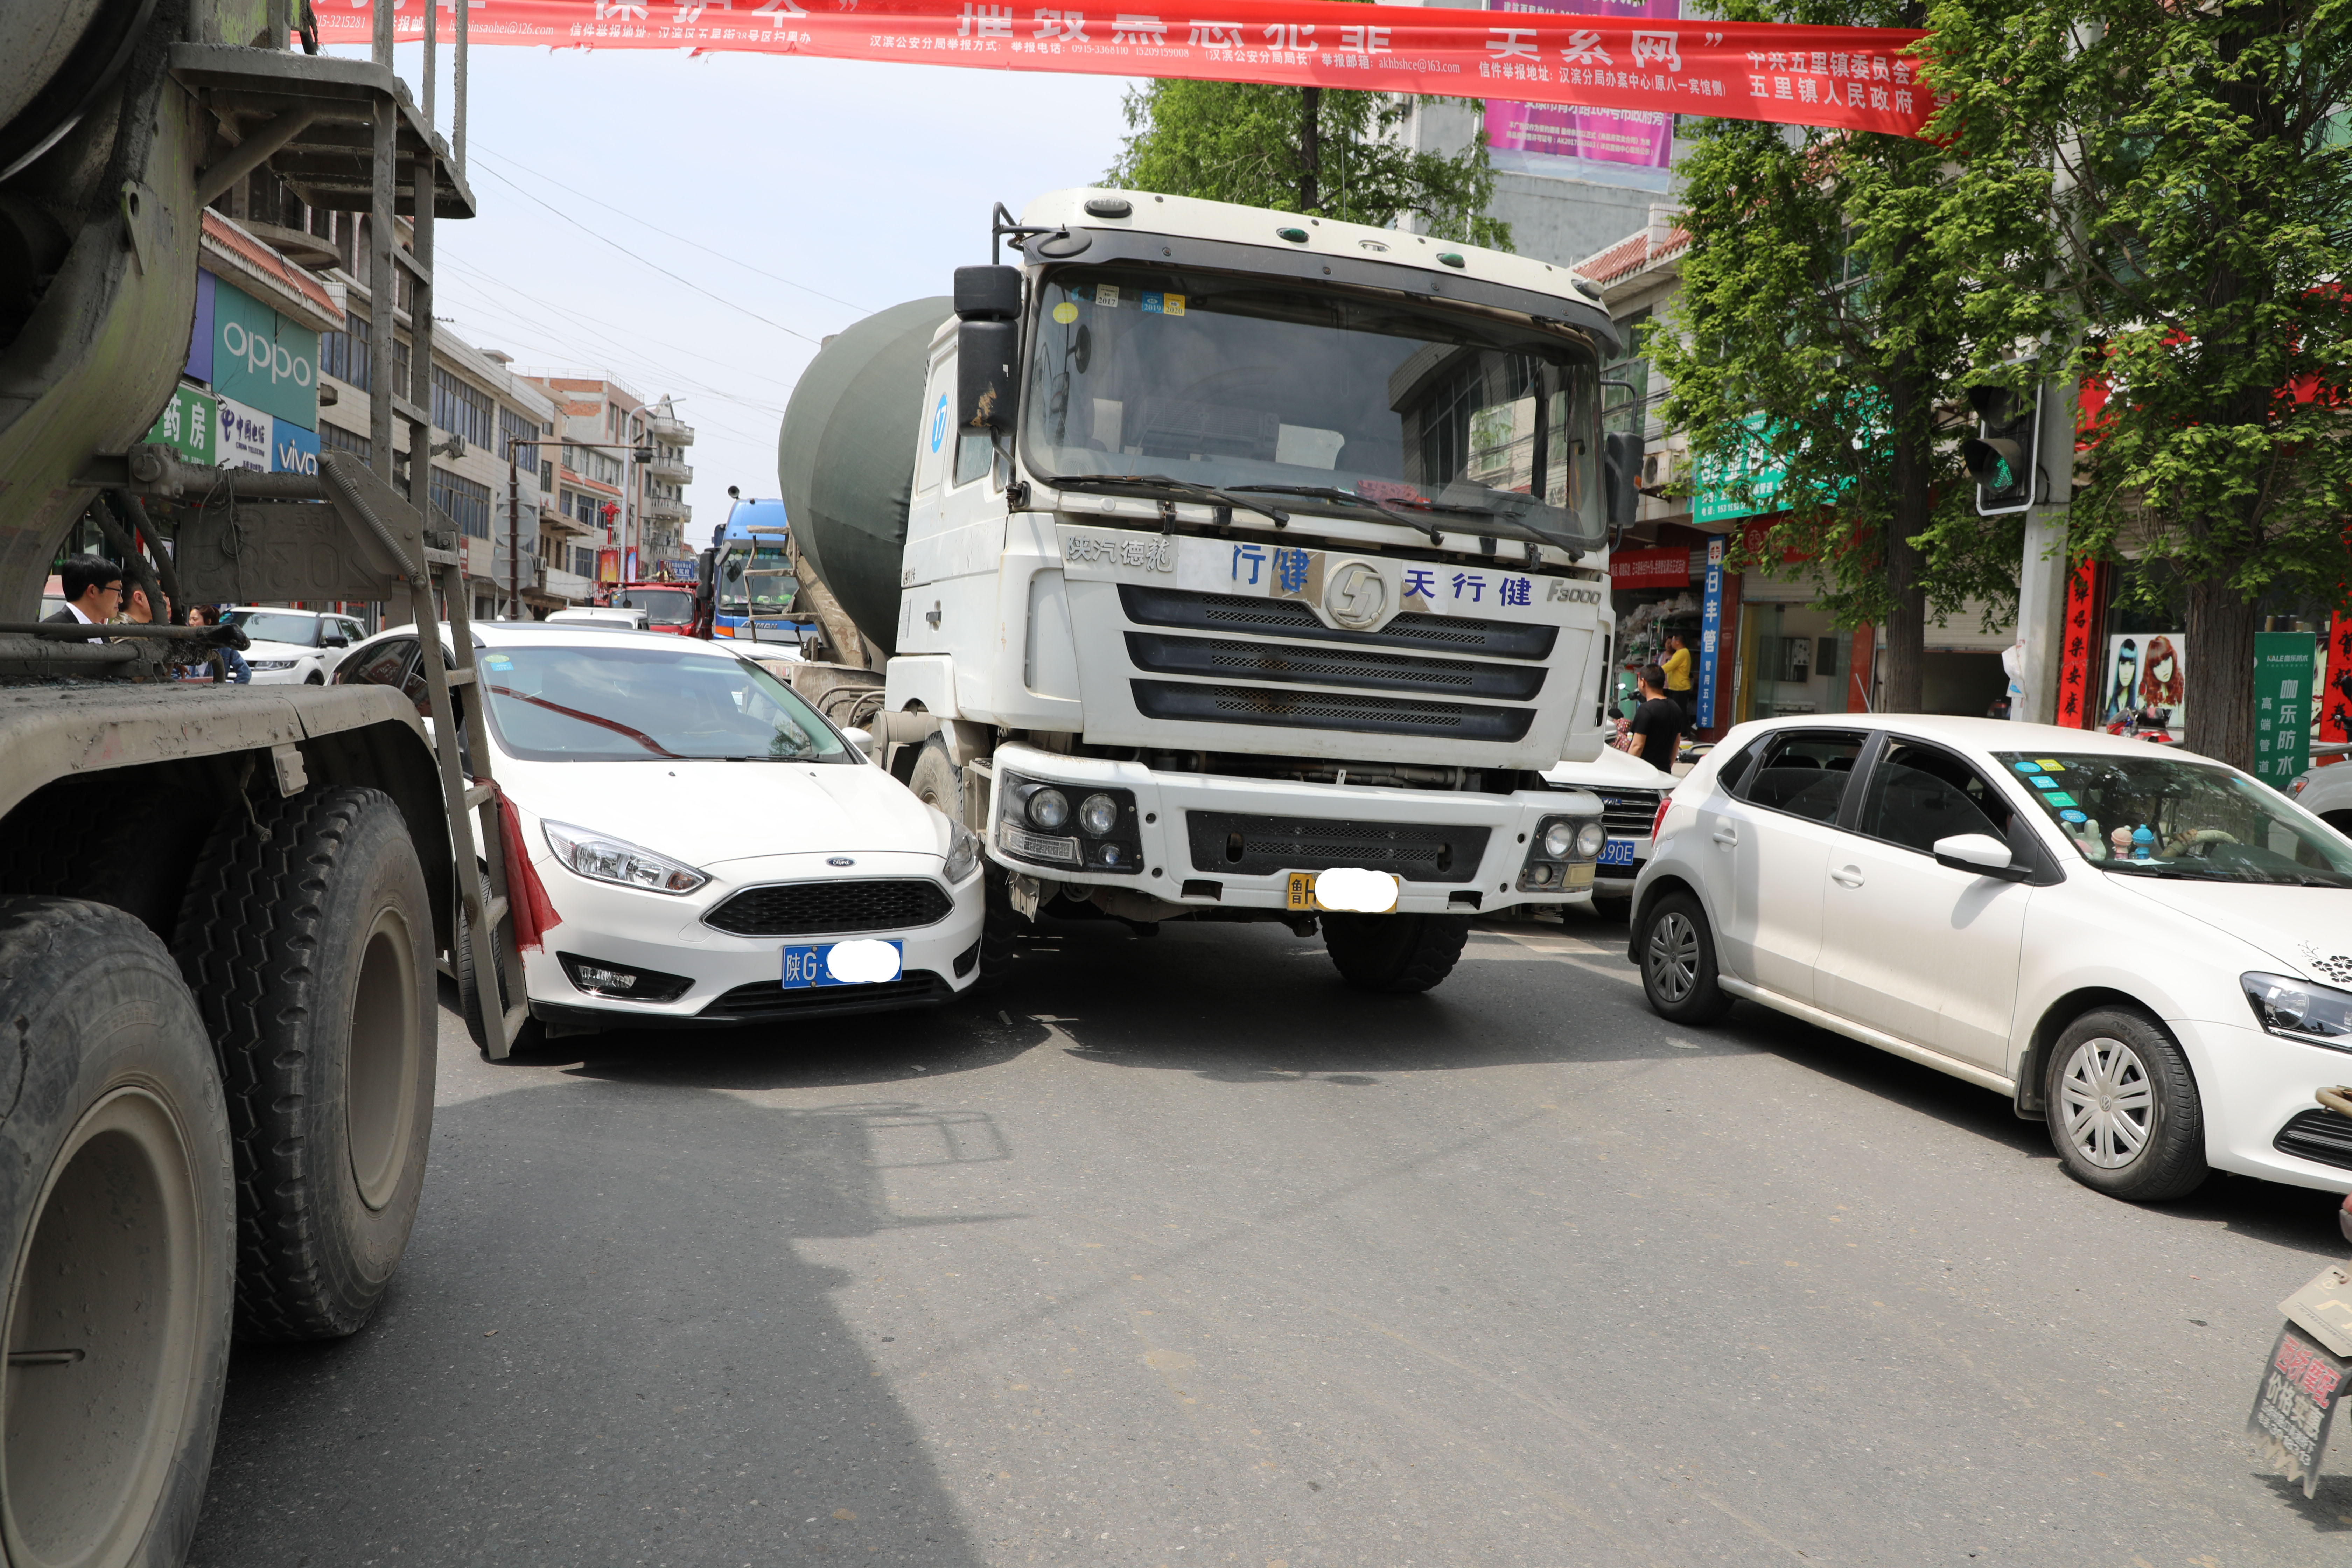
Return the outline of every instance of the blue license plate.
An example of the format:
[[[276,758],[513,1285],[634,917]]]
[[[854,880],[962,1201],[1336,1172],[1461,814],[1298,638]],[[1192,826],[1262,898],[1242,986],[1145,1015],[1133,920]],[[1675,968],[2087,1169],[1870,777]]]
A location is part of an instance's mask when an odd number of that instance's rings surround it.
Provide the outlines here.
[[[782,985],[787,989],[880,983],[899,979],[903,965],[903,942],[898,940],[861,939],[841,942],[784,946],[782,956]]]
[[[1635,842],[1630,839],[1612,838],[1607,841],[1602,851],[1598,858],[1597,864],[1607,866],[1633,866],[1635,862]]]

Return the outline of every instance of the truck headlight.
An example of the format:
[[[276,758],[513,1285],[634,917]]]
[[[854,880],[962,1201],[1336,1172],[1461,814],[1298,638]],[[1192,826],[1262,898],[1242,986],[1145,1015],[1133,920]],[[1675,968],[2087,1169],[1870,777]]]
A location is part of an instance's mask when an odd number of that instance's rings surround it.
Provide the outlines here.
[[[542,821],[543,834],[558,859],[577,874],[588,879],[672,895],[682,895],[696,890],[710,879],[706,873],[621,838],[552,821]]]
[[[1048,831],[1059,830],[1068,822],[1069,805],[1066,796],[1059,790],[1047,786],[1036,790],[1029,795],[1026,805],[1026,815],[1033,825]]]
[[[1588,820],[1577,830],[1575,845],[1577,858],[1584,859],[1593,859],[1598,858],[1606,845],[1606,829],[1600,821]]]
[[[1554,858],[1566,858],[1575,846],[1576,832],[1572,824],[1563,820],[1553,822],[1542,835],[1543,854]]]
[[[2352,993],[2276,973],[2254,972],[2241,975],[2242,987],[2259,1022],[2267,1032],[2352,1052]]]
[[[953,824],[950,846],[943,868],[946,879],[950,885],[961,883],[970,876],[978,865],[981,843],[979,837],[961,824]]]
[[[1097,793],[1087,795],[1081,805],[1079,814],[1080,824],[1087,833],[1096,837],[1108,837],[1117,826],[1119,814],[1118,803],[1106,794]]]

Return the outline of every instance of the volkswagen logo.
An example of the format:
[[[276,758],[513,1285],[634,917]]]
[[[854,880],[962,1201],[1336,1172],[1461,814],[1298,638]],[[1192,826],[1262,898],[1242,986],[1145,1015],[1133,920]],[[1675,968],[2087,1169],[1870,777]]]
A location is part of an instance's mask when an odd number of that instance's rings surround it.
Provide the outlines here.
[[[1349,562],[1327,579],[1323,605],[1334,623],[1344,629],[1361,631],[1374,628],[1384,619],[1388,607],[1389,590],[1376,568],[1361,561]]]
[[[847,868],[852,867],[856,864],[855,858],[837,856],[827,858],[827,865],[835,868]]]

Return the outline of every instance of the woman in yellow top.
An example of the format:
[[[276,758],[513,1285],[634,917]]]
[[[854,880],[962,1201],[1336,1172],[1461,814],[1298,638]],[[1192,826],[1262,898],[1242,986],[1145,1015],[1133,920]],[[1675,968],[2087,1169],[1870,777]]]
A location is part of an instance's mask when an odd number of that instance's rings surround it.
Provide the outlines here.
[[[1678,631],[1668,631],[1665,641],[1670,651],[1663,663],[1664,678],[1664,694],[1683,710],[1686,724],[1695,722],[1696,717],[1691,656],[1684,634]]]

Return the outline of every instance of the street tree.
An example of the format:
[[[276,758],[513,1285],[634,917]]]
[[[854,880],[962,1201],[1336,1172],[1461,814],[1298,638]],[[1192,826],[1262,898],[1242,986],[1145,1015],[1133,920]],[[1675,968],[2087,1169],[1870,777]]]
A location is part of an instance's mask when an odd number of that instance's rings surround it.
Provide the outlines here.
[[[1775,506],[1759,552],[1733,542],[1733,564],[1780,573],[1792,552],[1824,581],[1821,603],[1839,626],[1884,626],[1883,704],[1894,711],[1922,707],[1925,629],[1975,605],[1989,623],[2012,612],[2021,529],[2013,521],[1976,518],[1950,426],[1969,363],[1948,255],[1937,238],[1953,194],[1946,155],[1929,141],[1837,129],[1710,119],[1686,132],[1691,149],[1679,166],[1689,246],[1671,313],[1649,330],[1646,347],[1670,386],[1664,419],[1686,433],[1698,474],[1721,476],[1759,512]],[[1732,0],[1721,9],[1726,20],[1866,26],[1919,26],[1919,6],[1820,0]],[[1775,494],[1738,479],[1786,468]]]
[[[2352,500],[2352,457],[2339,396],[2351,353],[2352,162],[2342,116],[2352,97],[2352,5],[2340,0],[1933,0],[1930,79],[1951,99],[1938,119],[1959,170],[1942,241],[1972,277],[1961,307],[1986,380],[2087,379],[2108,395],[2080,447],[2067,552],[2119,562],[2126,590],[2148,600],[2175,596],[2185,613],[2186,744],[2245,768],[2254,763],[2253,637],[2263,604],[2340,603],[2352,574],[2344,534]]]
[[[1117,185],[1318,216],[1384,227],[1412,218],[1422,233],[1500,249],[1511,249],[1509,226],[1487,215],[1496,183],[1483,129],[1465,150],[1451,155],[1412,149],[1400,136],[1412,106],[1405,97],[1383,93],[1216,81],[1158,80],[1129,90],[1124,104],[1131,132],[1107,178]]]

